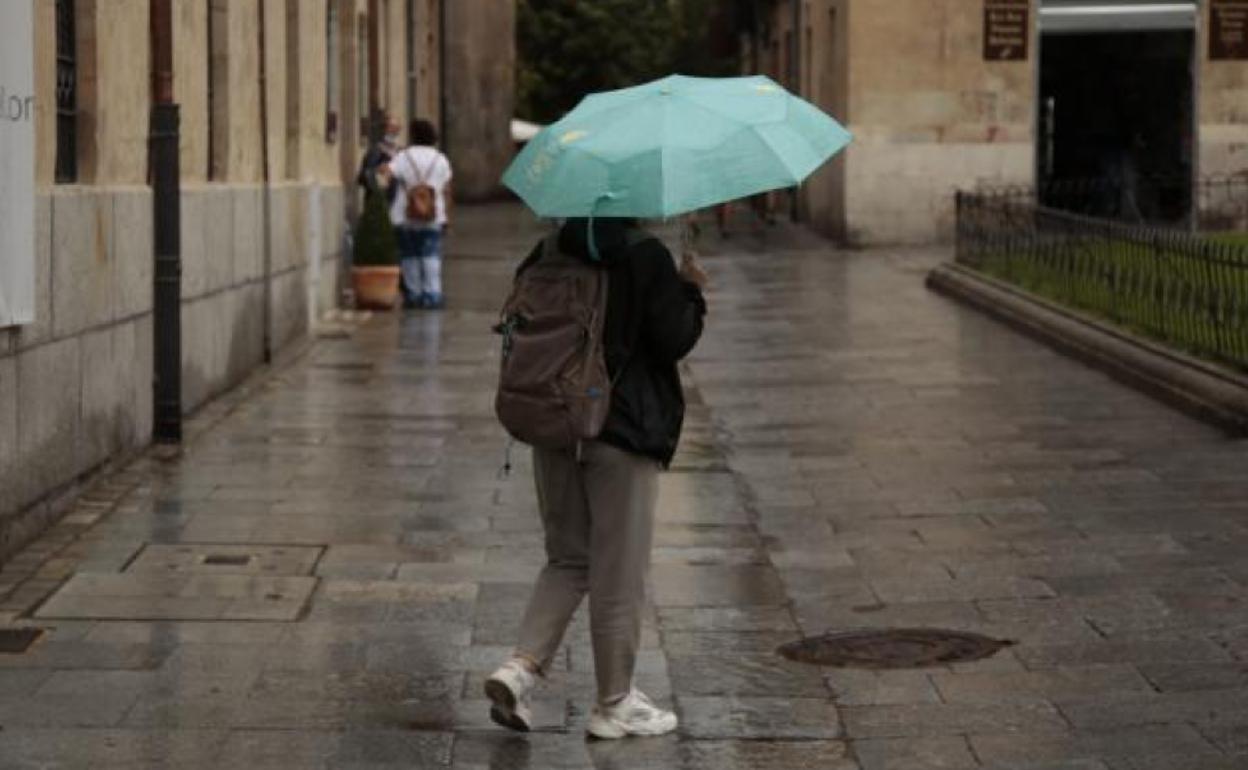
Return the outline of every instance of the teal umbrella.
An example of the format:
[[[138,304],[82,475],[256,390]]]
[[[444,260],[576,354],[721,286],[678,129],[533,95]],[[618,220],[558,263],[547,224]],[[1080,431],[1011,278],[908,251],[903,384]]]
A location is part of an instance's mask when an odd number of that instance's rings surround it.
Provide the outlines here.
[[[851,133],[822,111],[763,76],[715,79],[672,76],[642,85],[588,96],[572,112],[537,135],[509,167],[502,180],[541,217],[669,217],[762,192],[797,185],[851,141]]]

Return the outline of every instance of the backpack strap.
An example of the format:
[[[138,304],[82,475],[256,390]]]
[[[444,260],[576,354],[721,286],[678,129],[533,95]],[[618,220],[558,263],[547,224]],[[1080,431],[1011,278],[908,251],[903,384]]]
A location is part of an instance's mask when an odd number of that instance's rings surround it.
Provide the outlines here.
[[[405,185],[405,190],[410,191],[422,185],[428,185],[428,179],[433,170],[436,166],[441,157],[435,157],[433,163],[431,163],[428,169],[422,172],[415,160],[411,148],[402,153],[402,157],[406,162],[408,166],[411,170],[415,179],[414,183],[410,185]]]
[[[546,237],[543,241],[542,254],[541,259],[545,259],[559,252],[559,231],[555,231]]]
[[[415,162],[414,157],[412,163],[414,169],[418,172],[417,185],[423,184],[428,185],[429,178],[438,162],[439,159],[436,155],[433,160],[429,165],[427,169],[422,172]]]

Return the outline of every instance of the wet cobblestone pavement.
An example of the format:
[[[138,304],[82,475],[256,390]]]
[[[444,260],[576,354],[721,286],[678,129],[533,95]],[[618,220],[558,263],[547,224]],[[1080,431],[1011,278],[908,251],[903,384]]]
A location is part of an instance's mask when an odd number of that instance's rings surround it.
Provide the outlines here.
[[[1248,760],[1248,444],[1232,441],[921,287],[938,252],[836,253],[803,232],[740,233],[706,260],[714,282],[708,335],[688,365],[691,407],[683,451],[662,484],[653,587],[638,684],[681,714],[677,737],[587,744],[582,733],[593,686],[586,625],[581,617],[537,706],[539,733],[516,737],[492,726],[480,692],[482,677],[507,652],[529,583],[543,558],[526,452],[510,479],[499,478],[505,441],[490,412],[497,343],[488,329],[514,263],[536,232],[515,209],[478,209],[462,217],[447,266],[451,311],[375,318],[349,338],[320,340],[301,358],[206,411],[182,460],[143,459],[89,493],[63,524],[0,571],[0,625],[37,625],[49,631],[23,655],[0,655],[0,768],[360,768],[749,770],[1243,770]],[[1018,642],[986,661],[907,671],[820,669],[779,658],[777,645],[828,630],[939,626]]]

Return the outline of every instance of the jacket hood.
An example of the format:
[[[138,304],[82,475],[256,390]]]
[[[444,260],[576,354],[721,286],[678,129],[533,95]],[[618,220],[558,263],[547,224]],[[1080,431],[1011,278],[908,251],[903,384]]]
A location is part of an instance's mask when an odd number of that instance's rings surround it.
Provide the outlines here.
[[[595,245],[603,263],[607,263],[619,258],[625,254],[629,230],[637,227],[636,220],[625,218],[595,218],[593,222]],[[590,257],[588,233],[589,220],[585,218],[569,218],[559,232],[559,248],[565,253],[589,261]]]

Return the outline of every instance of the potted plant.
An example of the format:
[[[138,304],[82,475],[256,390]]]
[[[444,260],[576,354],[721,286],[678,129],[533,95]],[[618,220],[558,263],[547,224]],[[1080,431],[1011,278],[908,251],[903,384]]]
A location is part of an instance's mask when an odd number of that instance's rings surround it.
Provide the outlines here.
[[[363,211],[354,234],[352,277],[357,306],[368,309],[389,310],[396,305],[399,293],[400,277],[399,257],[395,231],[390,219],[384,194],[377,190],[370,190],[366,195]]]

